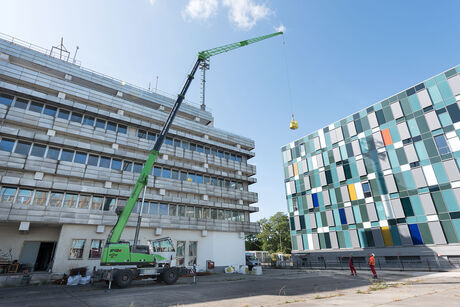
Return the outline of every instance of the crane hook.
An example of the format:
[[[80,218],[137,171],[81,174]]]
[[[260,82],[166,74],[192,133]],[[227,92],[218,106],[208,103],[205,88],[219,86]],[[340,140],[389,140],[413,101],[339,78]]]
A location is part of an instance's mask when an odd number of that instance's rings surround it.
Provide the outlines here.
[[[294,118],[294,114],[292,114],[292,120],[291,120],[289,128],[292,130],[294,130],[298,129],[298,123]]]

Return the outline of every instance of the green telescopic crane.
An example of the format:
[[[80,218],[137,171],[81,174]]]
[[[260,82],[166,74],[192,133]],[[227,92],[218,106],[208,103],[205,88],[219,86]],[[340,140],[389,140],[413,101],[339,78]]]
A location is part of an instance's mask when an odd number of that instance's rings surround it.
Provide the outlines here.
[[[101,259],[101,265],[134,264],[138,264],[142,262],[154,262],[155,260],[147,255],[129,251],[129,245],[127,246],[128,250],[126,250],[126,244],[120,242],[120,238],[125,228],[129,218],[142,190],[146,186],[149,174],[159,154],[160,149],[182,102],[188,89],[201,62],[206,60],[215,55],[226,52],[282,34],[284,32],[279,32],[267,35],[203,51],[198,53],[198,57],[180,93],[177,98],[161,131],[149,155],[125,206],[119,216],[117,222],[109,234]],[[140,225],[140,220],[139,218],[136,232],[138,233]]]

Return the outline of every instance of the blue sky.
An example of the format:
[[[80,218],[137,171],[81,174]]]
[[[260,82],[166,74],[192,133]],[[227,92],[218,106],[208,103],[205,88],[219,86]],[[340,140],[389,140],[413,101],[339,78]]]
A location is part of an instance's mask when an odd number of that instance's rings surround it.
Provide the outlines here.
[[[211,69],[207,74],[207,105],[213,112],[216,127],[252,138],[256,143],[256,158],[249,161],[257,166],[257,184],[251,186],[251,190],[259,193],[259,213],[252,215],[253,220],[269,216],[278,211],[286,211],[285,195],[280,147],[296,139],[383,99],[460,63],[460,27],[458,21],[460,1],[343,1],[335,0],[299,1],[224,0],[52,1],[34,1],[13,0],[2,2],[1,32],[47,48],[57,44],[63,35],[66,48],[72,52],[79,46],[77,58],[83,66],[146,88],[159,77],[158,88],[169,93],[178,93],[199,51],[273,32],[282,24],[286,29],[285,46],[281,36],[211,58]],[[200,85],[197,79],[192,85],[187,98],[197,103],[200,98]],[[291,131],[288,127],[293,108],[300,127],[297,131]]]

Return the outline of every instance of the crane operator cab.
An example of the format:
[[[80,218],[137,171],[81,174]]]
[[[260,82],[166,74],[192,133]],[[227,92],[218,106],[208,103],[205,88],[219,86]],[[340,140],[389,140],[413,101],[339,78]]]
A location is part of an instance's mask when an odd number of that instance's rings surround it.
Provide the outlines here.
[[[168,237],[164,238],[158,239],[154,241],[150,241],[149,248],[149,253],[155,256],[156,262],[161,266],[166,265],[172,267],[176,266],[176,252],[171,238]]]
[[[298,123],[294,118],[294,114],[292,114],[292,120],[291,120],[289,128],[292,130],[294,130],[298,129]]]

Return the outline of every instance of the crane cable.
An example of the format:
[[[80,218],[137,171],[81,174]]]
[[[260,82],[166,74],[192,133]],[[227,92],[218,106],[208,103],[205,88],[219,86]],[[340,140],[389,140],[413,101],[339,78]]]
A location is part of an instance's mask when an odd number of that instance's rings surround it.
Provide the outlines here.
[[[294,116],[295,109],[294,108],[294,104],[292,98],[292,94],[290,81],[289,74],[290,76],[289,70],[288,59],[287,48],[285,39],[285,35],[284,34],[282,35],[283,39],[283,47],[284,59],[285,63],[286,77],[288,89],[289,101],[291,109],[292,119],[290,126],[290,129],[293,130],[297,129],[298,127],[297,121],[295,121]]]

